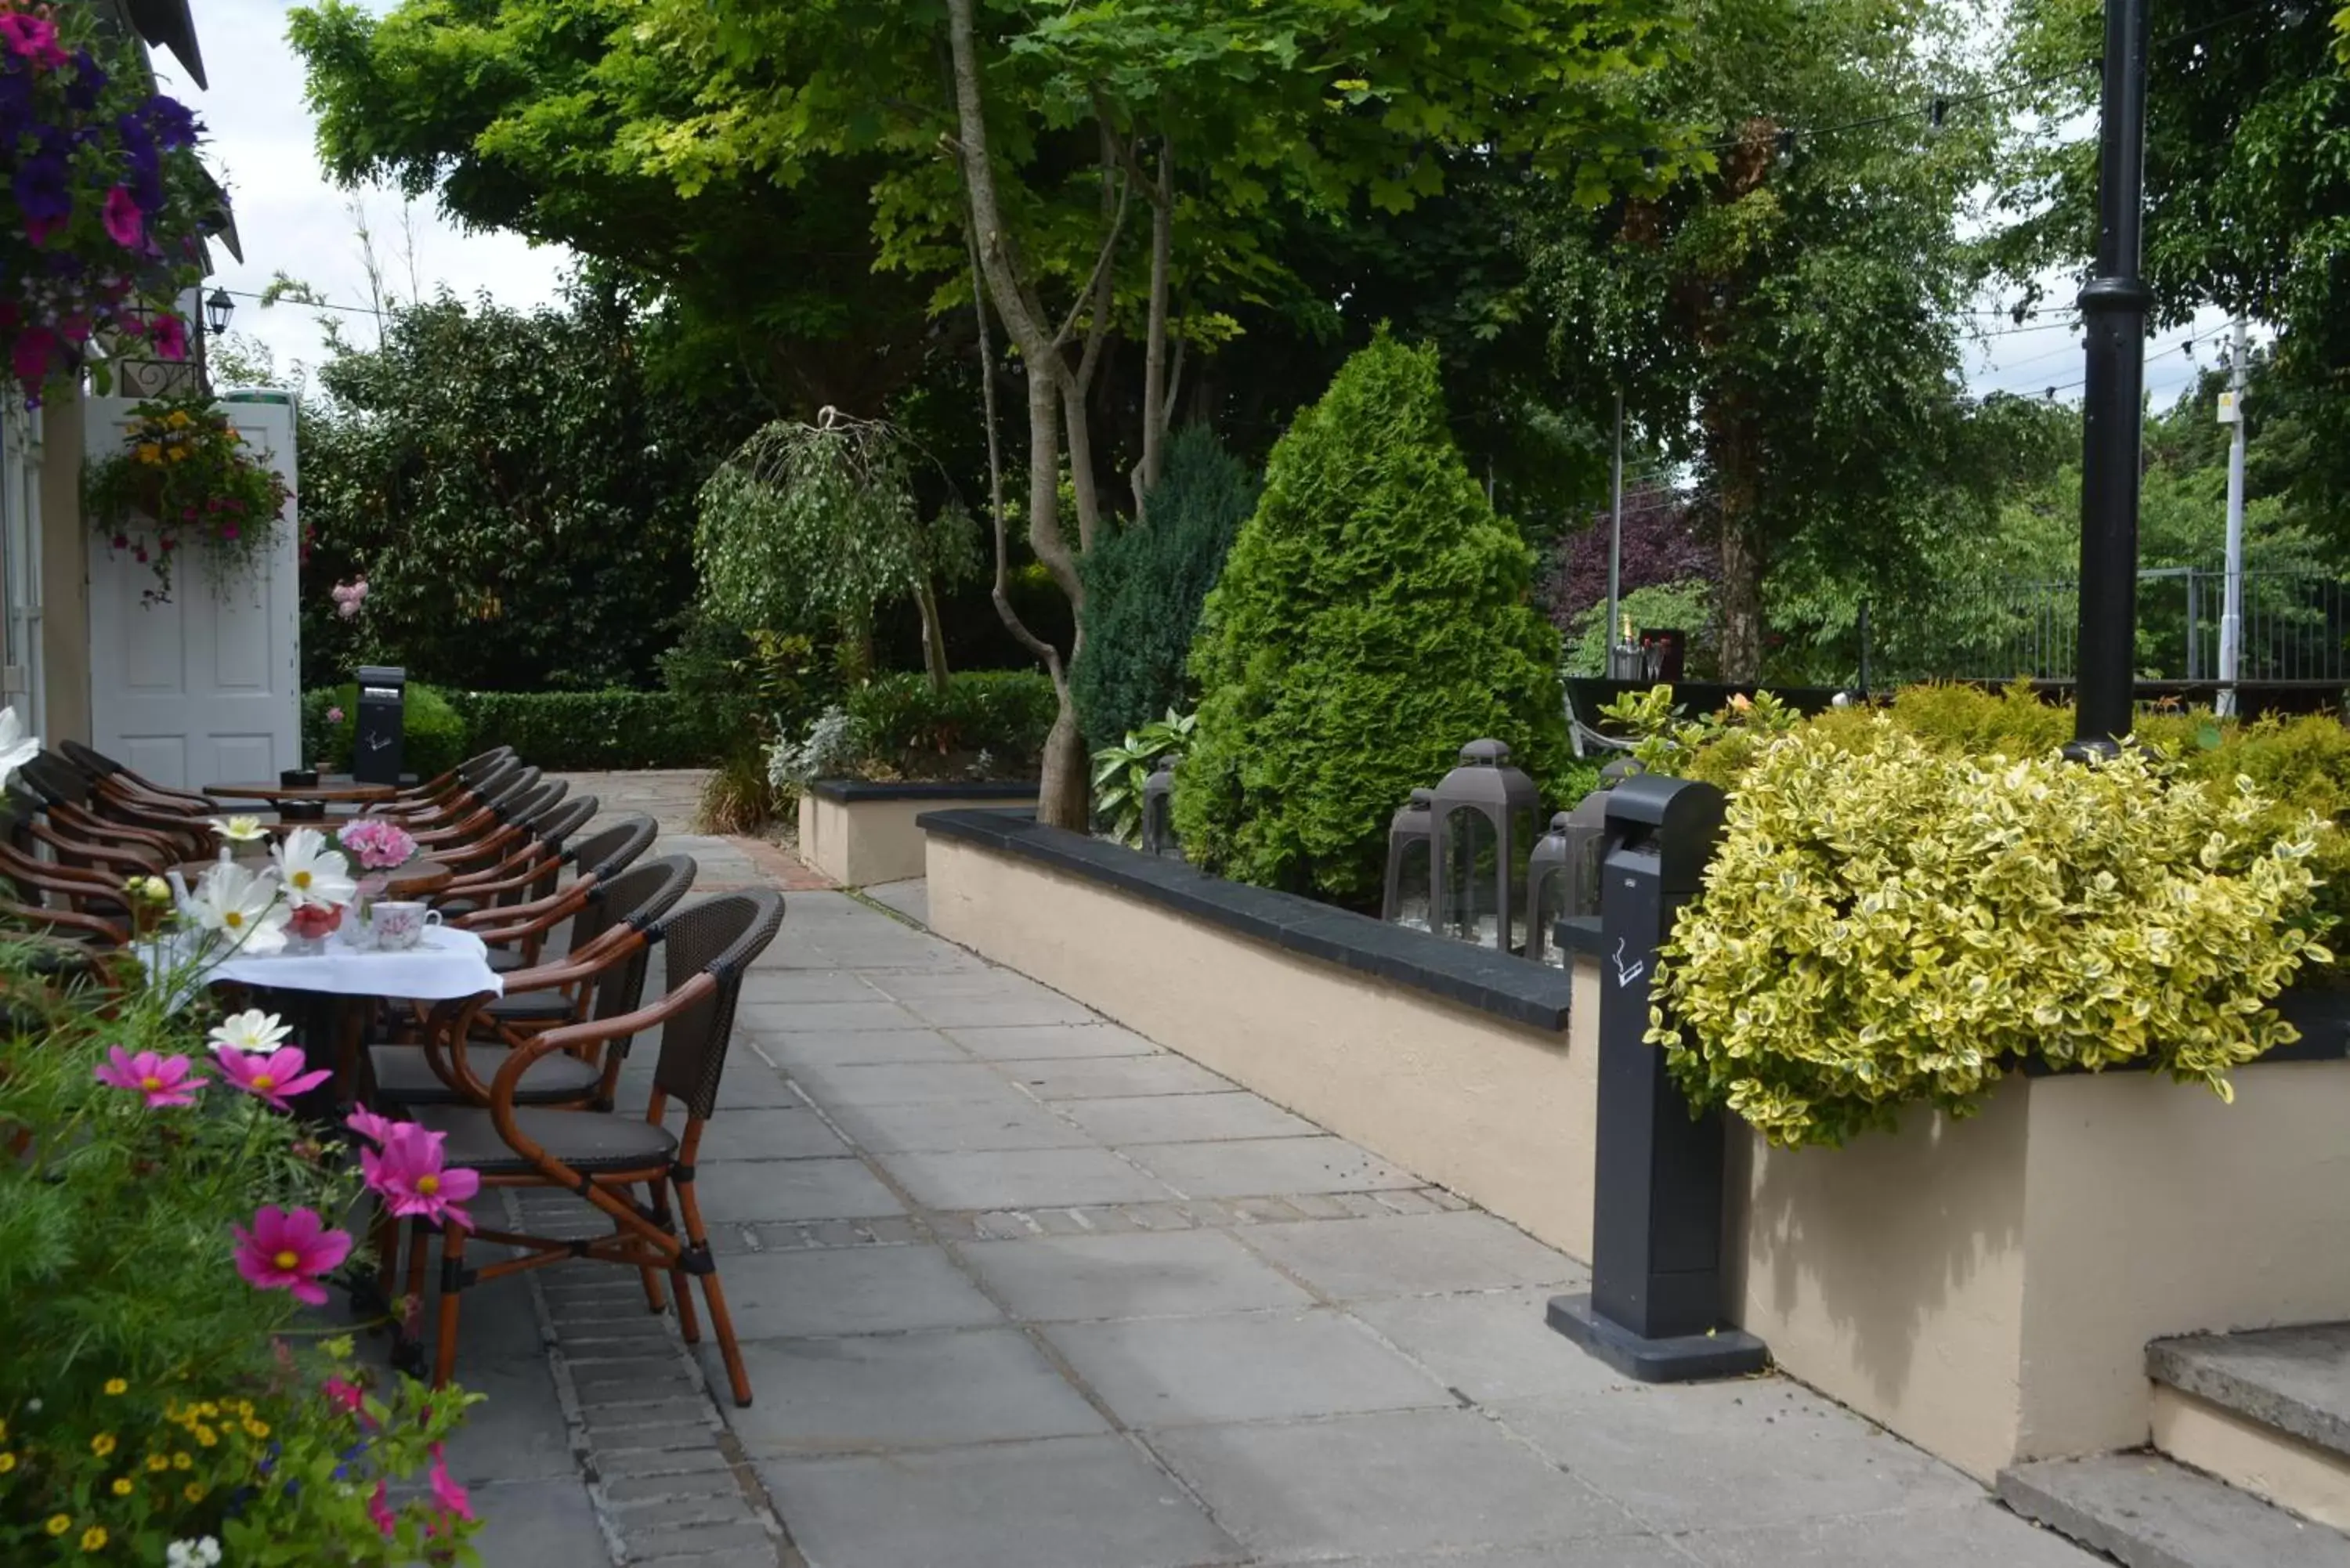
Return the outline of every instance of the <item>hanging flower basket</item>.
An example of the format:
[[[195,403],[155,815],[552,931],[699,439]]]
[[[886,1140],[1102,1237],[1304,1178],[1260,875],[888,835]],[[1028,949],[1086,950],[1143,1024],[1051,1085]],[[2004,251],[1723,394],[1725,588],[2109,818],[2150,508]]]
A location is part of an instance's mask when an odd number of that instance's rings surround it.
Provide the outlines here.
[[[208,560],[215,591],[232,582],[255,578],[278,538],[282,512],[291,494],[278,472],[254,456],[225,415],[199,397],[140,402],[119,451],[88,465],[84,481],[84,511],[92,526],[114,554],[127,552],[154,572],[158,585],[141,597],[149,604],[169,601],[175,557],[192,552]]]

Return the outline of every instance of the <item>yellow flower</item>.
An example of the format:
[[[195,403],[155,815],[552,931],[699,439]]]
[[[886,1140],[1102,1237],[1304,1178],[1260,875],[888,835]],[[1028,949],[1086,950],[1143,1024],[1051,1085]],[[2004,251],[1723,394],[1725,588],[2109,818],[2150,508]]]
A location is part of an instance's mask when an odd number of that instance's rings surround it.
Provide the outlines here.
[[[0,1451],[0,1476],[13,1471],[16,1467],[17,1461],[16,1457],[13,1452]]]
[[[184,410],[173,410],[168,417],[165,422],[174,428],[182,428],[193,422],[191,418]]]
[[[140,462],[151,465],[156,464],[161,461],[161,453],[160,446],[153,443],[141,443],[137,447],[135,455]]]
[[[149,1455],[146,1463],[146,1469],[151,1472],[160,1472],[172,1469],[172,1460],[166,1456],[160,1453]]]
[[[209,1448],[216,1445],[217,1436],[213,1428],[208,1426],[199,1425],[193,1428],[194,1437],[201,1446]]]
[[[135,1488],[135,1483],[128,1477],[115,1479],[111,1485],[111,1490],[117,1497],[126,1497],[131,1494]]]
[[[206,1489],[202,1483],[191,1482],[182,1487],[182,1495],[189,1503],[200,1502],[205,1495]]]
[[[177,462],[184,460],[188,454],[185,449],[175,447],[169,453],[169,462]]]
[[[184,1470],[192,1468],[192,1460],[190,1455],[184,1451],[175,1451],[171,1458],[172,1466],[175,1469]]]
[[[247,1418],[242,1423],[243,1430],[249,1436],[257,1439],[268,1438],[271,1429],[268,1424],[258,1419]]]
[[[103,1392],[109,1397],[118,1397],[126,1393],[129,1387],[127,1380],[118,1377],[108,1380],[103,1386]]]
[[[80,1539],[80,1548],[85,1552],[95,1552],[104,1548],[109,1539],[109,1533],[104,1527],[94,1525],[84,1532]]]
[[[92,1438],[90,1444],[91,1450],[96,1455],[102,1458],[111,1454],[117,1446],[117,1439],[113,1434],[102,1432]]]
[[[62,1536],[72,1527],[71,1516],[65,1513],[59,1513],[50,1517],[46,1522],[44,1528],[50,1536]]]

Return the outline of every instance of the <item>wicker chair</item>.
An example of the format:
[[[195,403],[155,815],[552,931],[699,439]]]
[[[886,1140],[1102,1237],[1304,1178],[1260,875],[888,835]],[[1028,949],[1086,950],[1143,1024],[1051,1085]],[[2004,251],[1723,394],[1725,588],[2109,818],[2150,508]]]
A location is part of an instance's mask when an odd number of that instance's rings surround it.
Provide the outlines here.
[[[493,1081],[488,1106],[421,1107],[417,1123],[444,1135],[445,1162],[478,1170],[485,1188],[551,1188],[577,1193],[613,1222],[609,1234],[583,1241],[480,1228],[472,1239],[521,1252],[475,1269],[466,1264],[467,1231],[452,1225],[442,1231],[442,1266],[433,1375],[435,1386],[445,1385],[454,1371],[463,1296],[476,1282],[578,1258],[638,1269],[655,1311],[661,1310],[660,1275],[672,1281],[682,1337],[698,1344],[701,1334],[691,1287],[698,1280],[738,1406],[749,1406],[753,1397],[693,1188],[698,1147],[717,1103],[743,974],[779,931],[785,909],[780,893],[763,890],[721,896],[671,915],[658,929],[666,946],[667,994],[651,1006],[552,1031],[509,1054]],[[658,1027],[663,1032],[645,1116],[529,1108],[519,1099],[526,1076],[560,1056]],[[672,1097],[686,1112],[683,1128],[673,1134],[664,1121]],[[639,1203],[638,1187],[651,1194],[650,1203]]]

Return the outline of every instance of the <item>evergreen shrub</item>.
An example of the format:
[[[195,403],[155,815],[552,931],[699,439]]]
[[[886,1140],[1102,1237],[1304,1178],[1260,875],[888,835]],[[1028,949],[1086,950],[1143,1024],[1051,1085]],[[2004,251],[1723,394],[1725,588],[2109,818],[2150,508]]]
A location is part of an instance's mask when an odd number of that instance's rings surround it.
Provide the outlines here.
[[[1461,745],[1484,735],[1503,740],[1537,781],[1561,779],[1568,759],[1558,632],[1530,603],[1534,561],[1515,528],[1494,513],[1450,437],[1434,351],[1403,346],[1383,331],[1344,366],[1321,401],[1302,413],[1271,454],[1263,496],[1238,535],[1205,609],[1191,667],[1201,688],[1198,729],[1176,783],[1176,817],[1187,857],[1224,876],[1365,907],[1380,888],[1387,823],[1412,789],[1431,784],[1453,765]]]
[[[1088,744],[1099,751],[1186,703],[1186,664],[1202,607],[1240,528],[1256,504],[1257,484],[1248,471],[1205,426],[1186,426],[1170,439],[1161,480],[1146,496],[1145,524],[1123,528],[1099,542],[1081,563],[1087,595],[1085,647],[1070,675]]]

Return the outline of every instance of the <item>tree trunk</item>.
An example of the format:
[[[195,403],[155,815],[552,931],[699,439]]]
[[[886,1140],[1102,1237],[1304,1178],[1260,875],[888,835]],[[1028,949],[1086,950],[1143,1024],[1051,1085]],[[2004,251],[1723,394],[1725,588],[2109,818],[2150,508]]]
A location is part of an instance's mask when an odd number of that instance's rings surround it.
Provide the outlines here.
[[[1162,135],[1159,144],[1156,186],[1150,194],[1154,206],[1146,344],[1141,456],[1133,477],[1136,524],[1146,524],[1146,496],[1160,479],[1172,389],[1167,371],[1169,297],[1171,265],[1173,202],[1171,137]]]
[[[926,670],[932,691],[942,697],[948,691],[950,671],[945,651],[943,631],[935,588],[930,579],[926,577],[917,585],[915,594],[920,617],[921,635]]]
[[[1721,573],[1719,605],[1721,637],[1719,655],[1722,680],[1731,683],[1751,683],[1761,680],[1764,630],[1762,588],[1763,567],[1761,546],[1743,518],[1726,512],[1721,521],[1720,545]]]
[[[1037,819],[1042,823],[1081,834],[1089,832],[1089,760],[1071,692],[1065,677],[1056,670],[1054,681],[1060,706],[1044,748]]]

